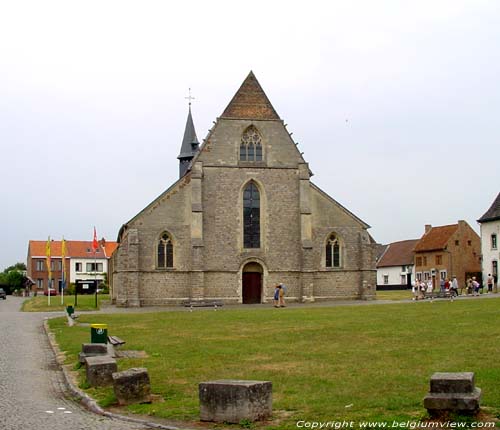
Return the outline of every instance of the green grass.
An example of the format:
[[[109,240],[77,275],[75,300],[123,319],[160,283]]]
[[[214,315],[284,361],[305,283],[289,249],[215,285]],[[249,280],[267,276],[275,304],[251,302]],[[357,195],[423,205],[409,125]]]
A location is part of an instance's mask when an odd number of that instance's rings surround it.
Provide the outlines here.
[[[75,296],[64,296],[64,305],[61,304],[61,296],[50,296],[50,306],[48,305],[48,296],[39,296],[33,297],[24,301],[22,307],[22,311],[27,312],[41,312],[62,311],[66,310],[66,306],[70,305],[74,306],[75,300]],[[77,297],[78,304],[76,307],[76,311],[91,310],[95,310],[95,295],[79,295]],[[98,310],[100,307],[100,302],[109,300],[109,294],[98,294]]]
[[[500,415],[500,391],[497,384],[500,379],[500,299],[429,302],[384,305],[289,309],[283,310],[259,309],[102,315],[81,315],[81,322],[108,323],[109,333],[127,340],[126,349],[146,350],[149,359],[119,359],[119,368],[147,367],[151,378],[152,391],[166,400],[148,405],[128,406],[129,411],[173,419],[198,420],[198,382],[216,379],[238,379],[269,380],[273,382],[273,398],[274,420],[266,429],[293,429],[297,420],[326,421],[352,420],[393,421],[419,420],[424,417],[423,398],[428,390],[430,375],[437,372],[475,371],[477,385],[484,390],[482,404],[491,416]],[[50,324],[62,349],[66,351],[68,362],[74,363],[82,343],[90,341],[89,327],[67,327],[62,319],[53,319]],[[107,406],[115,401],[110,388],[86,390]]]
[[[412,299],[413,297],[411,290],[401,290],[385,291],[381,291],[377,290],[376,295],[377,300],[405,300]]]

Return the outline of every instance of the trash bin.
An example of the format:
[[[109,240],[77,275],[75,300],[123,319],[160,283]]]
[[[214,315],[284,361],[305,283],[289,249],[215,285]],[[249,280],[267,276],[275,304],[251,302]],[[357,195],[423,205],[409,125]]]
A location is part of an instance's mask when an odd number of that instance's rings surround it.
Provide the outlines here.
[[[107,324],[91,324],[91,343],[102,343],[107,344]]]
[[[74,314],[74,307],[70,305],[71,306],[67,306],[66,308],[67,312],[70,317]]]

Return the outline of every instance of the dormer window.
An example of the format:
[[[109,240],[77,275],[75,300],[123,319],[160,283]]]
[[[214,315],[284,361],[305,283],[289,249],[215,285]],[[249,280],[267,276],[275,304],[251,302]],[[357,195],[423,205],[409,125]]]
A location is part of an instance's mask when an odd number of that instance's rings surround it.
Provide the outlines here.
[[[244,132],[241,139],[240,148],[240,161],[248,161],[253,162],[258,161],[262,161],[262,140],[260,135],[257,129],[251,124]]]

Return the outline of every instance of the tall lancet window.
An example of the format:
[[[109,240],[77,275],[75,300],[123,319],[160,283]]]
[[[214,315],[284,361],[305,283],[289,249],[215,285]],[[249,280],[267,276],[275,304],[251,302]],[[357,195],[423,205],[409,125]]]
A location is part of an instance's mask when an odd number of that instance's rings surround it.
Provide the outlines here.
[[[161,236],[158,242],[157,255],[157,268],[173,268],[173,246],[172,241],[169,235],[165,231]]]
[[[257,129],[251,124],[243,133],[240,145],[240,161],[262,161],[262,140],[260,135]]]
[[[326,246],[326,259],[325,266],[331,268],[337,268],[341,267],[341,248],[339,240],[335,234],[331,234],[328,239]]]
[[[243,216],[244,232],[243,230],[244,238],[244,248],[260,248],[260,193],[255,183],[251,182],[244,188],[243,203]]]

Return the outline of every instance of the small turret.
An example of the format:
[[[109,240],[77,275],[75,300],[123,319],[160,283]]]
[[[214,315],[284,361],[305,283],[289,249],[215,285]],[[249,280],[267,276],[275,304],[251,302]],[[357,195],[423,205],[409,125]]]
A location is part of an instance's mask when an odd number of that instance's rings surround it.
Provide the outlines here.
[[[197,152],[199,147],[199,142],[197,138],[192,117],[191,110],[191,101],[192,97],[190,95],[189,107],[189,111],[188,115],[183,139],[179,156],[177,157],[179,160],[179,170],[180,178],[184,176],[186,173],[190,163],[194,156]]]

